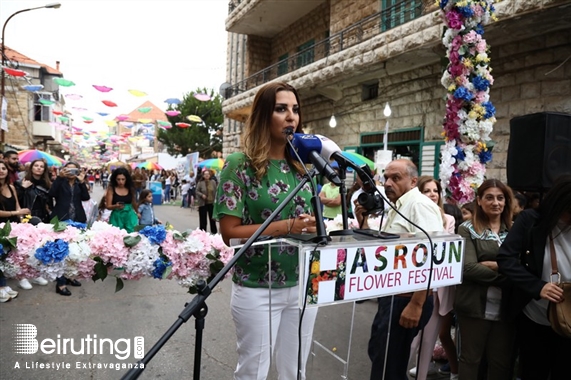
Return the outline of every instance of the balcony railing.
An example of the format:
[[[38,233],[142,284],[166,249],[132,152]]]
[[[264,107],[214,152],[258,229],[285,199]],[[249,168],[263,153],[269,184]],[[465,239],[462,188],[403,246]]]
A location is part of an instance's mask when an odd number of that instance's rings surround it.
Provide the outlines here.
[[[422,16],[422,0],[406,0],[363,19],[338,33],[314,44],[264,69],[225,89],[224,95],[225,99],[235,96],[293,71],[297,70],[306,65],[356,45],[390,29],[394,28]]]

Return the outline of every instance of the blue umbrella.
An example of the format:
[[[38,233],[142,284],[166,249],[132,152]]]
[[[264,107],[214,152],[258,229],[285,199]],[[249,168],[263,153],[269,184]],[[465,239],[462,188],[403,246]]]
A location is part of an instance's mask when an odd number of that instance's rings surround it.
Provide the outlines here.
[[[181,100],[177,98],[169,98],[165,100],[165,103],[170,104],[181,104]]]

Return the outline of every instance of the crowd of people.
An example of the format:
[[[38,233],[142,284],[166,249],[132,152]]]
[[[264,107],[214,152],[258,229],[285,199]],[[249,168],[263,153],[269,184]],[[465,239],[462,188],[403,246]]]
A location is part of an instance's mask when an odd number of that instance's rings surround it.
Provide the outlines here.
[[[554,332],[546,316],[549,303],[571,302],[552,280],[553,257],[562,281],[571,282],[571,176],[560,177],[544,197],[516,192],[498,179],[487,179],[478,187],[474,201],[462,205],[444,204],[444,192],[438,179],[419,175],[416,165],[409,158],[390,161],[374,185],[388,202],[375,211],[384,214],[382,230],[390,233],[445,232],[465,239],[462,284],[377,298],[377,311],[372,320],[368,351],[371,362],[370,379],[405,379],[410,375],[422,380],[431,375],[434,346],[439,339],[448,360],[438,371],[455,379],[507,380],[511,378],[557,380],[570,378],[566,361],[571,355],[571,340]],[[104,179],[101,172],[85,172],[77,163],[69,162],[53,177],[42,160],[33,161],[19,178],[13,152],[6,152],[0,164],[0,221],[17,222],[22,215],[31,215],[44,222],[52,218],[87,222],[82,202],[90,199],[90,188],[99,181],[106,192],[99,204],[99,217],[130,232],[137,226],[161,223],[154,214],[152,192],[144,186],[149,181],[162,182],[164,202],[169,203],[181,196],[181,207],[198,207],[200,229],[220,234],[227,245],[250,238],[302,180],[306,168],[293,158],[287,142],[288,131],[302,132],[302,110],[296,89],[286,83],[274,82],[263,86],[256,95],[245,127],[242,151],[229,155],[219,176],[207,169],[179,181],[177,172],[117,169]],[[285,243],[250,248],[237,261],[232,276],[231,314],[236,329],[238,360],[233,379],[266,379],[273,356],[280,379],[304,379],[318,308],[305,309],[301,314],[298,306],[300,269],[297,249]],[[312,186],[307,183],[261,233],[268,236],[311,234],[317,232],[317,223],[311,206]],[[345,199],[360,228],[368,228],[370,211],[362,201],[364,182],[358,176]],[[324,219],[334,219],[341,213],[341,195],[339,187],[325,182],[319,192]],[[81,286],[77,279],[57,278],[56,293],[71,296],[67,286]],[[4,301],[17,296],[0,275],[0,300]],[[20,286],[28,290],[32,283],[46,285],[47,281],[38,278],[20,280]],[[411,360],[418,365],[409,369]]]

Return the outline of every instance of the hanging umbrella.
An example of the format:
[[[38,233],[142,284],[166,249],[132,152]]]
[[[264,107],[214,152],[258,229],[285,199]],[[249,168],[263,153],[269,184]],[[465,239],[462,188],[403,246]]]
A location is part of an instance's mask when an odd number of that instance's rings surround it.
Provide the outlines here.
[[[198,163],[198,167],[205,169],[210,169],[215,171],[219,171],[223,168],[224,162],[224,160],[219,158],[215,158],[211,159],[208,159]]]
[[[200,93],[192,95],[198,100],[201,101],[207,101],[211,100],[211,97],[207,94],[201,93]]]
[[[146,170],[162,170],[163,168],[162,166],[155,162],[151,162],[147,161],[148,162],[143,162],[136,165],[136,167],[148,169]]]
[[[48,166],[62,166],[64,161],[64,160],[60,158],[39,150],[24,150],[19,152],[18,151],[18,155],[20,163],[24,163],[31,162],[38,159],[42,159],[46,161]]]
[[[181,102],[181,100],[177,98],[169,98],[164,101],[168,104],[180,104]]]
[[[45,87],[44,86],[40,84],[35,84],[37,85],[26,85],[22,86],[22,88],[28,91],[32,92],[36,92],[41,90]]]
[[[93,85],[93,87],[97,90],[101,92],[108,92],[113,90],[114,89],[106,86],[100,85]]]
[[[54,80],[53,81],[57,83],[60,86],[68,87],[76,85],[75,84],[73,81],[62,78],[57,77],[52,79]]]
[[[202,120],[199,116],[195,115],[191,115],[187,116],[187,119],[192,122],[196,122],[198,123],[202,122]]]
[[[166,111],[165,114],[172,117],[178,116],[181,112],[177,110],[168,110],[170,111]]]
[[[341,154],[359,166],[365,165],[369,166],[370,169],[373,170],[375,169],[374,162],[362,155],[354,152],[346,151],[342,151]]]

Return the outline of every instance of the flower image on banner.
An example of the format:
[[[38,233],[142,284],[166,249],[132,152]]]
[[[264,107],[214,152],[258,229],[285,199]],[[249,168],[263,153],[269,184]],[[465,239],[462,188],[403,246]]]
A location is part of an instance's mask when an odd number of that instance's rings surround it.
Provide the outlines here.
[[[476,190],[484,180],[486,165],[492,158],[490,137],[495,121],[495,109],[490,100],[489,91],[494,80],[490,72],[489,63],[489,47],[483,37],[484,27],[494,16],[493,0],[440,0],[439,4],[447,28],[443,38],[443,43],[447,49],[448,66],[441,79],[441,83],[447,90],[446,113],[443,126],[443,132],[445,143],[441,150],[440,178],[448,199],[461,204],[474,200]]]

